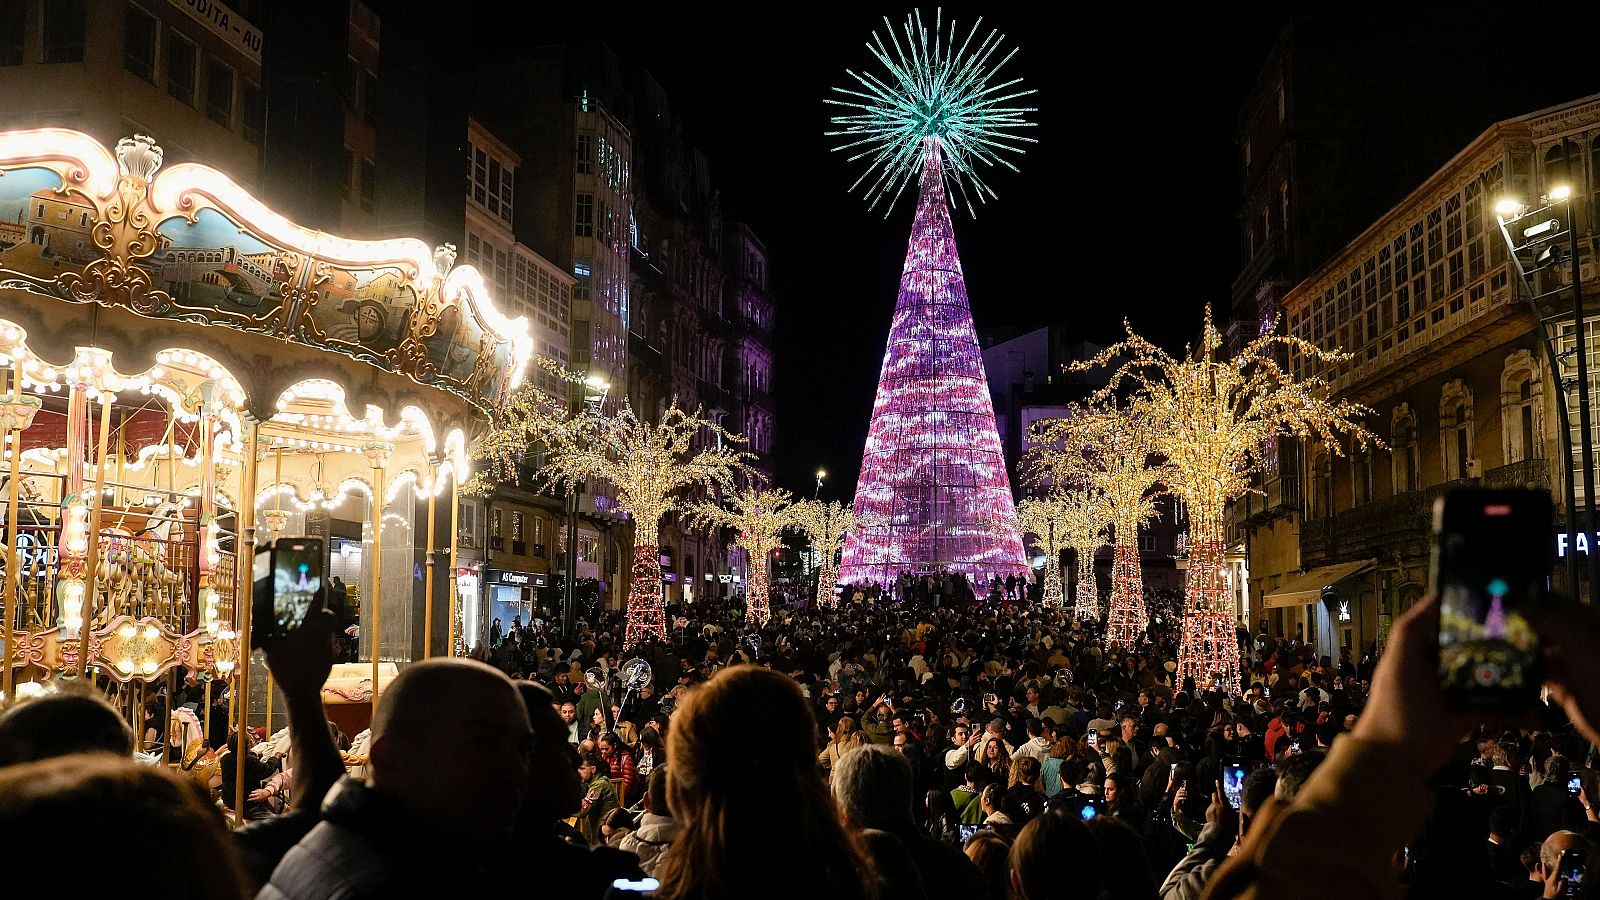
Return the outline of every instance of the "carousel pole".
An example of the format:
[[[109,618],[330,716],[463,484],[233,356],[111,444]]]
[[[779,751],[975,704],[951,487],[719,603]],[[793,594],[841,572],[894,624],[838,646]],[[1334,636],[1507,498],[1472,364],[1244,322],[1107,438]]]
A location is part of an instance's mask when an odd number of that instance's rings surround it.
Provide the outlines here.
[[[371,630],[369,643],[372,668],[372,723],[375,723],[379,699],[381,644],[380,628],[382,541],[383,512],[385,501],[385,465],[395,446],[391,442],[373,441],[363,445],[362,450],[373,471],[374,486],[371,513],[373,533],[372,550]],[[361,627],[362,632],[367,632],[367,623],[363,621]]]
[[[457,588],[458,565],[457,558],[460,502],[457,469],[452,466],[451,475],[451,522],[449,540],[448,563],[450,567],[448,607],[449,611],[448,634],[446,655],[453,656],[457,655],[456,644],[458,637],[457,626],[459,615],[459,592]]]
[[[276,450],[274,468],[274,493],[275,501],[273,515],[269,517],[268,525],[272,532],[272,539],[275,544],[285,521],[281,510],[282,494],[282,471],[283,449],[280,445]],[[266,707],[265,712],[266,719],[265,732],[269,739],[273,732],[274,680],[269,667],[267,673]]]
[[[237,710],[237,755],[231,762],[236,766],[236,787],[233,807],[236,826],[244,824],[245,781],[246,755],[249,751],[246,736],[249,708],[249,680],[252,642],[251,629],[255,535],[255,498],[258,462],[258,423],[248,411],[240,415],[243,434],[243,465],[241,489],[237,506],[236,574],[234,585],[234,609],[240,625],[235,641],[234,654],[238,676],[238,686],[231,701]]]
[[[101,393],[99,398],[101,402],[100,429],[98,436],[98,448],[93,502],[88,536],[87,571],[83,601],[78,660],[80,677],[86,674],[90,643],[89,639],[94,611],[94,598],[97,587],[99,564],[99,545],[104,503],[105,460],[108,449],[110,417],[113,395],[109,393]]]
[[[436,504],[437,485],[440,469],[439,460],[434,459],[430,461],[433,472],[433,477],[429,487],[427,502],[427,532],[425,558],[425,586],[424,590],[425,612],[424,639],[424,659],[431,658],[434,602]]]
[[[21,475],[21,432],[29,427],[39,404],[24,404],[21,392],[22,373],[20,355],[17,348],[13,348],[10,396],[0,413],[10,440],[10,466],[8,484],[7,519],[8,526],[4,594],[3,655],[0,662],[0,700],[11,701],[15,677],[13,659],[14,634],[20,583],[18,543],[19,527],[19,490]]]

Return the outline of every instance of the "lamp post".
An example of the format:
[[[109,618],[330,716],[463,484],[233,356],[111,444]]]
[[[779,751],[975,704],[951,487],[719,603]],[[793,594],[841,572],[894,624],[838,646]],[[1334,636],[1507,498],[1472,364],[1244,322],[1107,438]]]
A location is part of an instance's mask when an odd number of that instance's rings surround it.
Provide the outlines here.
[[[572,634],[575,623],[576,600],[575,591],[578,535],[578,516],[583,485],[579,484],[572,487],[567,494],[566,512],[567,516],[567,534],[564,588],[563,592],[561,616],[561,632],[564,636]],[[581,401],[583,414],[597,417],[601,414],[611,386],[605,378],[597,373],[590,373],[582,383],[583,392]]]
[[[815,485],[813,499],[818,499],[821,487],[826,475],[825,469],[819,468],[816,473]]]
[[[1576,478],[1571,442],[1569,389],[1575,382],[1578,393],[1580,448],[1584,494],[1584,542],[1592,603],[1600,583],[1600,560],[1595,543],[1595,513],[1594,456],[1588,371],[1588,341],[1578,248],[1576,213],[1570,186],[1557,185],[1541,198],[1539,207],[1529,208],[1513,198],[1498,200],[1494,210],[1515,271],[1541,327],[1542,343],[1558,396],[1557,405],[1561,418],[1560,441],[1566,473],[1565,491],[1568,513],[1566,566],[1568,582],[1575,597],[1578,593],[1576,553],[1578,548]],[[1534,279],[1540,271],[1555,270],[1564,261],[1568,263],[1572,289],[1570,311],[1547,305],[1562,293],[1561,287],[1541,293]],[[1561,329],[1570,320],[1573,348],[1563,352],[1555,346],[1562,338]],[[1562,373],[1563,362],[1575,355],[1574,375],[1569,379]],[[1564,218],[1554,218],[1558,206],[1564,205]],[[1565,254],[1558,239],[1567,237]]]

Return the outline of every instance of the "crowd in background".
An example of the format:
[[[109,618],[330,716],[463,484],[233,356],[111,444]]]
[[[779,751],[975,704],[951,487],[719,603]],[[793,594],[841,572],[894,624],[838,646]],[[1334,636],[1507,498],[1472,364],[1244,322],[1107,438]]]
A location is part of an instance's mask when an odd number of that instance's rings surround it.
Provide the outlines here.
[[[993,583],[980,593],[958,576],[904,576],[888,587],[845,586],[837,608],[780,607],[760,627],[746,623],[737,604],[690,604],[669,609],[669,641],[622,652],[623,617],[610,613],[567,636],[518,621],[476,652],[483,662],[440,660],[410,665],[385,692],[375,725],[341,754],[314,692],[332,660],[330,614],[266,650],[290,713],[291,740],[277,767],[247,767],[248,795],[287,775],[282,807],[250,810],[230,841],[213,811],[234,801],[169,780],[159,765],[65,762],[52,756],[99,747],[128,757],[135,738],[103,702],[68,691],[25,703],[0,718],[0,826],[66,821],[90,803],[152,828],[160,863],[192,871],[191,853],[211,853],[210,875],[177,896],[341,897],[512,889],[565,897],[802,897],[947,898],[1329,896],[1567,896],[1585,888],[1572,877],[1600,837],[1588,710],[1600,714],[1600,627],[1589,609],[1555,604],[1538,625],[1552,649],[1551,698],[1526,715],[1489,722],[1444,707],[1427,654],[1436,607],[1427,600],[1395,624],[1385,655],[1333,661],[1292,636],[1240,629],[1246,689],[1228,696],[1176,677],[1181,597],[1150,591],[1151,629],[1133,649],[1108,646],[1097,624],[1034,603],[1030,585]]]

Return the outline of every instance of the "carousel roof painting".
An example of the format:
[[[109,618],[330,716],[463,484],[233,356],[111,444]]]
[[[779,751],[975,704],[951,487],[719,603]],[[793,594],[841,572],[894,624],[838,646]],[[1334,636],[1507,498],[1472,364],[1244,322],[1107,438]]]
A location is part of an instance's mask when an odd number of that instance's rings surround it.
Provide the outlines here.
[[[299,226],[277,214],[217,170],[187,162],[162,169],[162,151],[150,137],[124,138],[112,152],[85,134],[63,129],[0,132],[0,288],[24,290],[74,302],[125,308],[146,317],[232,327],[343,354],[458,395],[484,410],[498,405],[521,380],[534,349],[525,318],[509,320],[496,309],[481,275],[468,266],[454,267],[455,247],[430,248],[418,240],[354,241]]]

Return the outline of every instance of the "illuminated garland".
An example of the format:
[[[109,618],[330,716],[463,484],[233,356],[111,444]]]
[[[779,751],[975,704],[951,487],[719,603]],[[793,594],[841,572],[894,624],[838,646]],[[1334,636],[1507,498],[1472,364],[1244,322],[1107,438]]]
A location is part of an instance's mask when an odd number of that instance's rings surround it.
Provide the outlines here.
[[[778,547],[783,530],[797,528],[792,495],[781,489],[765,490],[749,487],[725,495],[726,506],[708,503],[696,504],[689,508],[685,518],[689,524],[703,528],[727,527],[735,530],[735,544],[746,551],[749,558],[746,619],[758,626],[764,624],[770,616],[768,569],[770,553]]]
[[[1380,442],[1355,421],[1370,410],[1347,400],[1331,400],[1328,382],[1317,376],[1296,380],[1284,367],[1282,359],[1295,352],[1329,370],[1348,356],[1268,329],[1230,358],[1218,358],[1224,341],[1206,308],[1200,345],[1175,358],[1127,328],[1127,339],[1102,351],[1094,359],[1073,365],[1075,370],[1115,366],[1113,377],[1096,399],[1107,400],[1132,388],[1135,417],[1153,423],[1159,436],[1156,449],[1166,460],[1165,484],[1189,504],[1191,557],[1187,578],[1188,594],[1178,675],[1194,677],[1199,687],[1235,690],[1240,686],[1240,657],[1222,579],[1225,504],[1245,493],[1278,437],[1320,440],[1338,453],[1342,434],[1363,448]]]

